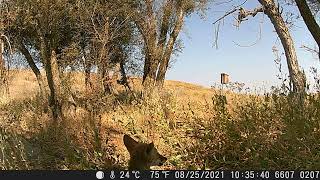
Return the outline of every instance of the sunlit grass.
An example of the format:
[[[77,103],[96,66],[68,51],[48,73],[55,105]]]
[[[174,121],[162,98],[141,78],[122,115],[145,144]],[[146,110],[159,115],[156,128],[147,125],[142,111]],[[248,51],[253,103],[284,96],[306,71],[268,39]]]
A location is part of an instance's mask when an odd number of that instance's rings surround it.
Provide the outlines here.
[[[163,90],[153,92],[147,97],[142,98],[140,82],[139,78],[133,78],[129,81],[134,88],[133,92],[124,92],[120,86],[117,94],[111,95],[102,95],[94,92],[90,93],[84,93],[82,74],[76,74],[70,81],[66,81],[77,94],[77,106],[74,110],[66,108],[62,122],[53,122],[49,112],[43,112],[40,99],[36,96],[37,86],[33,77],[29,77],[22,72],[16,72],[20,75],[13,78],[12,84],[24,81],[28,83],[18,83],[13,87],[11,99],[0,105],[1,135],[11,138],[20,137],[21,141],[10,141],[3,138],[1,142],[6,152],[16,153],[19,158],[25,158],[22,164],[0,152],[0,156],[5,158],[10,165],[2,164],[2,169],[67,169],[126,168],[129,155],[124,146],[122,140],[123,134],[130,134],[143,141],[148,142],[153,141],[161,153],[168,157],[168,161],[163,168],[168,169],[320,169],[320,96],[316,94],[306,95],[303,101],[297,101],[294,95],[279,90],[263,95],[258,95],[247,93],[240,94],[229,91],[223,91],[203,87],[181,82],[167,81]],[[31,92],[27,96],[19,94],[23,89]],[[22,146],[29,147],[22,151],[15,148]],[[13,94],[18,94],[18,99]]]

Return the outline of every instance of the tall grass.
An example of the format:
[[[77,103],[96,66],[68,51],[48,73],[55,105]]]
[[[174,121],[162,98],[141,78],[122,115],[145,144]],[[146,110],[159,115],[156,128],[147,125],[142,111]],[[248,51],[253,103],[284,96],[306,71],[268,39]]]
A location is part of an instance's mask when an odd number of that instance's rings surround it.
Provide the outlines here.
[[[229,106],[226,95],[215,95],[213,98],[213,105],[211,108],[214,113],[211,119],[200,125],[205,129],[201,134],[198,130],[194,131],[197,136],[198,140],[196,145],[191,147],[188,151],[195,151],[199,152],[194,155],[194,165],[197,164],[197,168],[203,167],[217,169],[215,168],[230,169],[320,169],[320,142],[319,138],[320,134],[319,128],[320,122],[320,99],[318,95],[306,95],[304,101],[297,101],[293,95],[287,95],[271,93],[262,97],[256,96],[249,96],[249,98],[238,103],[232,104],[233,108],[226,108]],[[205,163],[202,162],[205,158]]]
[[[137,90],[110,95],[78,92],[77,107],[70,113],[68,108],[65,109],[64,117],[61,122],[54,122],[51,118],[49,113],[43,111],[41,100],[36,95],[22,100],[11,101],[0,106],[2,120],[0,124],[0,165],[2,169],[101,169],[126,168],[129,155],[124,146],[122,140],[123,134],[129,134],[145,142],[153,141],[159,150],[168,157],[168,161],[163,168],[168,169],[320,169],[320,98],[318,94],[307,94],[300,100],[284,88],[276,89],[272,92],[264,95],[244,94],[239,94],[228,91],[213,90],[205,90],[206,94],[199,88],[191,87],[185,84],[180,84],[180,89],[169,87],[144,96]],[[67,91],[72,91],[69,85]]]

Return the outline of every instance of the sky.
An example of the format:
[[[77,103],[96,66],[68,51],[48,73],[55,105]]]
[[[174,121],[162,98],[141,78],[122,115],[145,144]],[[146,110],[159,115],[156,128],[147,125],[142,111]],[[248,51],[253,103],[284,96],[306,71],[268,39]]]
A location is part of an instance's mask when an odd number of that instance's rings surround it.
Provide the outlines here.
[[[284,52],[280,41],[278,38],[273,26],[267,16],[261,13],[255,17],[251,17],[246,21],[242,22],[239,28],[234,26],[236,14],[226,17],[220,27],[218,44],[218,48],[214,47],[215,29],[213,22],[224,15],[228,11],[233,9],[233,5],[238,5],[240,1],[235,0],[231,3],[221,5],[211,4],[204,17],[194,14],[186,18],[184,27],[179,36],[183,42],[184,50],[176,57],[174,57],[174,63],[166,75],[166,79],[188,82],[208,87],[216,83],[220,83],[220,73],[229,73],[231,82],[241,82],[252,88],[257,88],[270,89],[271,85],[276,85],[282,83],[276,76],[282,74],[284,77],[287,73],[287,66],[285,56],[282,56],[282,73],[280,73],[274,61],[276,58],[272,50],[273,46],[277,47],[280,55]],[[303,45],[313,48],[317,45],[301,19],[295,19],[295,26],[290,28],[292,37],[293,37],[300,65],[306,73],[309,80],[313,80],[310,71],[310,67],[315,67],[319,69],[320,63],[312,54],[301,47]],[[259,6],[258,0],[248,0],[246,4],[242,6],[246,9],[253,9]],[[291,12],[298,13],[298,9],[293,6],[284,6],[284,12]]]

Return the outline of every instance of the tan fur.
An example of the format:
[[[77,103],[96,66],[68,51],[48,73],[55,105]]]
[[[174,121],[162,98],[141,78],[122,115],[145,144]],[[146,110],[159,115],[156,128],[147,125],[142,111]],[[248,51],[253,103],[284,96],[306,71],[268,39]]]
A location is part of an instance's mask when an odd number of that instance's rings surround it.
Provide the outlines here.
[[[128,135],[124,135],[123,140],[126,147],[129,152],[130,156],[129,165],[129,170],[146,170],[150,169],[150,166],[161,166],[167,159],[167,158],[159,154],[153,143],[148,144],[146,143],[140,143],[136,141]]]

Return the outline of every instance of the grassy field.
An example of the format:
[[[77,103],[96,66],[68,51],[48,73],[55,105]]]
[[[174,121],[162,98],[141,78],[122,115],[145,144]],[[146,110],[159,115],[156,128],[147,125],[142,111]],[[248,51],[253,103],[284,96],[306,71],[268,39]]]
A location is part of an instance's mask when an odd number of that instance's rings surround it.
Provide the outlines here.
[[[120,86],[114,95],[105,96],[92,92],[85,92],[83,74],[70,74],[63,83],[67,90],[76,93],[76,107],[62,107],[64,117],[61,122],[54,122],[47,111],[43,110],[42,103],[38,96],[38,88],[36,80],[31,71],[12,71],[10,78],[10,95],[0,98],[0,163],[0,169],[126,169],[129,156],[122,141],[123,134],[128,134],[145,142],[154,142],[157,148],[169,160],[159,169],[320,169],[320,97],[316,94],[307,95],[300,100],[290,94],[279,91],[264,95],[240,94],[212,89],[177,81],[165,81],[165,89],[153,93],[147,98],[141,98],[141,81],[137,78],[131,78],[130,82],[134,92],[125,92]]]

